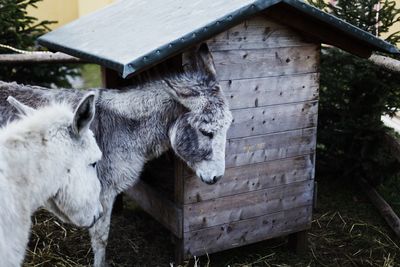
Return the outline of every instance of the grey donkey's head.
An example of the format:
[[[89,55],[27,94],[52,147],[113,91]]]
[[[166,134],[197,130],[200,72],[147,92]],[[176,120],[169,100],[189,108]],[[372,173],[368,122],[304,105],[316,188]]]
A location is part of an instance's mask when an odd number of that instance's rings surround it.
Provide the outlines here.
[[[225,148],[227,131],[232,121],[232,117],[226,100],[217,81],[215,67],[211,56],[206,45],[202,46],[184,57],[184,72],[178,76],[164,80],[168,86],[168,92],[173,96],[175,100],[182,104],[188,111],[179,117],[169,129],[169,134],[172,147],[176,154],[182,159],[195,171],[197,176],[204,182],[208,184],[213,184],[219,180],[224,175],[225,169]]]

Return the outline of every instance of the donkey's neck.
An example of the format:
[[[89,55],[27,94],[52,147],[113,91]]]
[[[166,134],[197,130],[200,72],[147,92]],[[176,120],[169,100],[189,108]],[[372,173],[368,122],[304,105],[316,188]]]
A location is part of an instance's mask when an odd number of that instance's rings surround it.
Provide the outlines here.
[[[0,155],[1,161],[0,170],[2,177],[10,186],[10,190],[13,191],[14,197],[25,210],[32,213],[40,207],[44,205],[46,201],[56,193],[58,189],[57,181],[46,181],[49,177],[53,177],[57,178],[57,172],[54,167],[49,164],[47,158],[52,157],[46,153],[42,145],[36,145],[35,137],[31,136],[29,143],[18,140],[10,139],[5,139],[0,142],[0,147],[1,151]],[[49,174],[52,168],[55,175]],[[44,170],[47,175],[44,175]]]
[[[170,143],[168,135],[169,128],[174,121],[187,110],[166,92],[165,88],[166,84],[160,81],[156,81],[136,88],[131,88],[122,91],[112,90],[108,90],[101,92],[100,100],[102,108],[114,116],[114,119],[119,117],[120,123],[126,123],[121,130],[127,132],[129,136],[125,137],[132,140],[135,145],[135,152],[140,154],[146,159],[156,157],[170,148]]]
[[[46,200],[51,197],[51,193],[56,193],[55,183],[50,181],[45,181],[50,176],[42,174],[42,170],[49,166],[44,165],[41,163],[47,159],[39,157],[45,155],[43,150],[32,144],[37,140],[28,139],[29,144],[13,137],[6,137],[0,133],[0,200],[2,204],[0,207],[0,255],[2,258],[2,266],[19,266],[25,253],[25,248],[29,240],[29,231],[31,224],[31,216],[40,206],[44,205]],[[50,191],[54,185],[54,192]],[[13,250],[13,253],[6,253]]]
[[[186,112],[182,105],[175,101],[162,87],[165,86],[162,82],[155,82],[144,85],[142,88],[131,88],[123,91],[113,90],[100,90],[97,104],[96,117],[92,127],[95,133],[99,145],[102,151],[108,156],[101,161],[98,167],[104,178],[113,176],[113,180],[101,182],[107,184],[121,186],[121,191],[131,184],[138,178],[146,162],[160,155],[171,147],[168,132],[171,125],[182,113]],[[107,138],[101,138],[101,136],[107,136]],[[123,181],[115,181],[119,179]]]
[[[155,81],[150,83],[147,83],[139,87],[128,88],[124,90],[102,90],[98,92],[101,94],[100,99],[101,103],[110,110],[126,118],[136,120],[139,118],[148,118],[154,116],[154,114],[164,114],[163,119],[175,118],[177,114],[169,112],[174,109],[178,111],[180,105],[162,88],[168,85],[160,81]]]
[[[31,215],[32,213],[26,200],[27,199],[24,188],[21,189],[17,184],[10,184],[8,179],[5,176],[6,173],[2,155],[0,155],[0,166],[1,170],[0,175],[0,200],[2,204],[0,206],[0,254],[2,265],[0,266],[20,266],[24,255],[26,246],[29,240],[29,231],[31,224]]]
[[[0,147],[0,200],[2,204],[0,207],[0,254],[3,266],[19,266],[25,253],[25,249],[29,239],[29,231],[31,224],[31,216],[44,200],[39,200],[43,197],[41,181],[31,179],[36,173],[32,175],[29,171],[34,162],[27,161],[26,152],[23,147],[15,147],[15,149],[10,149],[1,142]],[[13,157],[11,161],[9,157]],[[11,253],[7,252],[14,251]]]

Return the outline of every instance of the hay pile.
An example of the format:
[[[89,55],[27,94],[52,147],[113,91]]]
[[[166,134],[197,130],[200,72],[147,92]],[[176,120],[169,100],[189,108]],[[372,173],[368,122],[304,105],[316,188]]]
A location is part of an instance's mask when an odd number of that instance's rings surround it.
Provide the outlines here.
[[[309,238],[310,243],[308,251],[303,257],[287,251],[287,238],[281,238],[219,253],[197,259],[196,267],[218,266],[243,267],[270,266],[376,266],[385,267],[400,266],[400,251],[399,244],[378,214],[365,198],[357,192],[357,188],[331,180],[321,180],[319,184],[319,207],[315,214]],[[149,216],[125,199],[125,208],[122,214],[113,216],[108,252],[108,258],[112,259],[109,265],[118,267],[147,266],[176,266],[170,264],[173,260],[173,247],[170,234]],[[90,266],[92,259],[89,237],[87,231],[59,223],[46,212],[38,212],[34,218],[35,224],[33,229],[26,260],[25,267],[49,266],[54,267]],[[195,266],[193,260],[185,266]]]

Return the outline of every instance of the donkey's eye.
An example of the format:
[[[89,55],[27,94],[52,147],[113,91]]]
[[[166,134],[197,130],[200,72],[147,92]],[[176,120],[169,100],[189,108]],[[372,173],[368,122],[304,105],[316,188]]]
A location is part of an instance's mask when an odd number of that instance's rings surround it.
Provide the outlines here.
[[[93,162],[95,163],[91,163],[90,166],[92,166],[94,169],[96,167],[97,163],[98,162]]]
[[[213,133],[202,130],[199,130],[203,135],[209,137],[211,140],[213,138],[214,134]]]

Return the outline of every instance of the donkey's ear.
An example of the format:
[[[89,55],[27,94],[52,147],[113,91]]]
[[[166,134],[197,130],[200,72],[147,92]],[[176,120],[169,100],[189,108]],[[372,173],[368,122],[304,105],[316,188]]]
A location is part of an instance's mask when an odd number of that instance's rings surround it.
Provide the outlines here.
[[[12,105],[15,109],[16,108],[20,115],[28,115],[34,112],[36,110],[32,108],[18,101],[18,100],[11,96],[9,96],[8,95],[7,100],[11,106]]]
[[[74,134],[79,136],[84,131],[88,129],[95,115],[95,93],[87,93],[89,94],[85,95],[78,105],[74,113],[74,115],[72,125],[72,130]]]
[[[208,79],[212,81],[216,81],[217,77],[217,76],[213,59],[211,54],[208,48],[207,44],[203,43],[204,44],[201,44],[197,51],[197,63],[198,69],[204,73],[207,77]]]
[[[216,72],[212,56],[208,48],[207,44],[204,43],[199,46],[197,46],[183,53],[182,58],[182,64],[184,71],[189,72],[199,72],[203,74],[209,81],[216,81]]]
[[[200,92],[196,91],[195,89],[191,88],[190,84],[187,84],[186,81],[183,82],[179,80],[169,79],[164,79],[164,81],[171,90],[168,91],[175,97],[179,99],[191,97],[196,97],[200,95]]]
[[[197,49],[198,48],[194,47],[182,53],[182,66],[184,71],[187,72],[193,72],[197,71],[198,67],[197,60]]]

